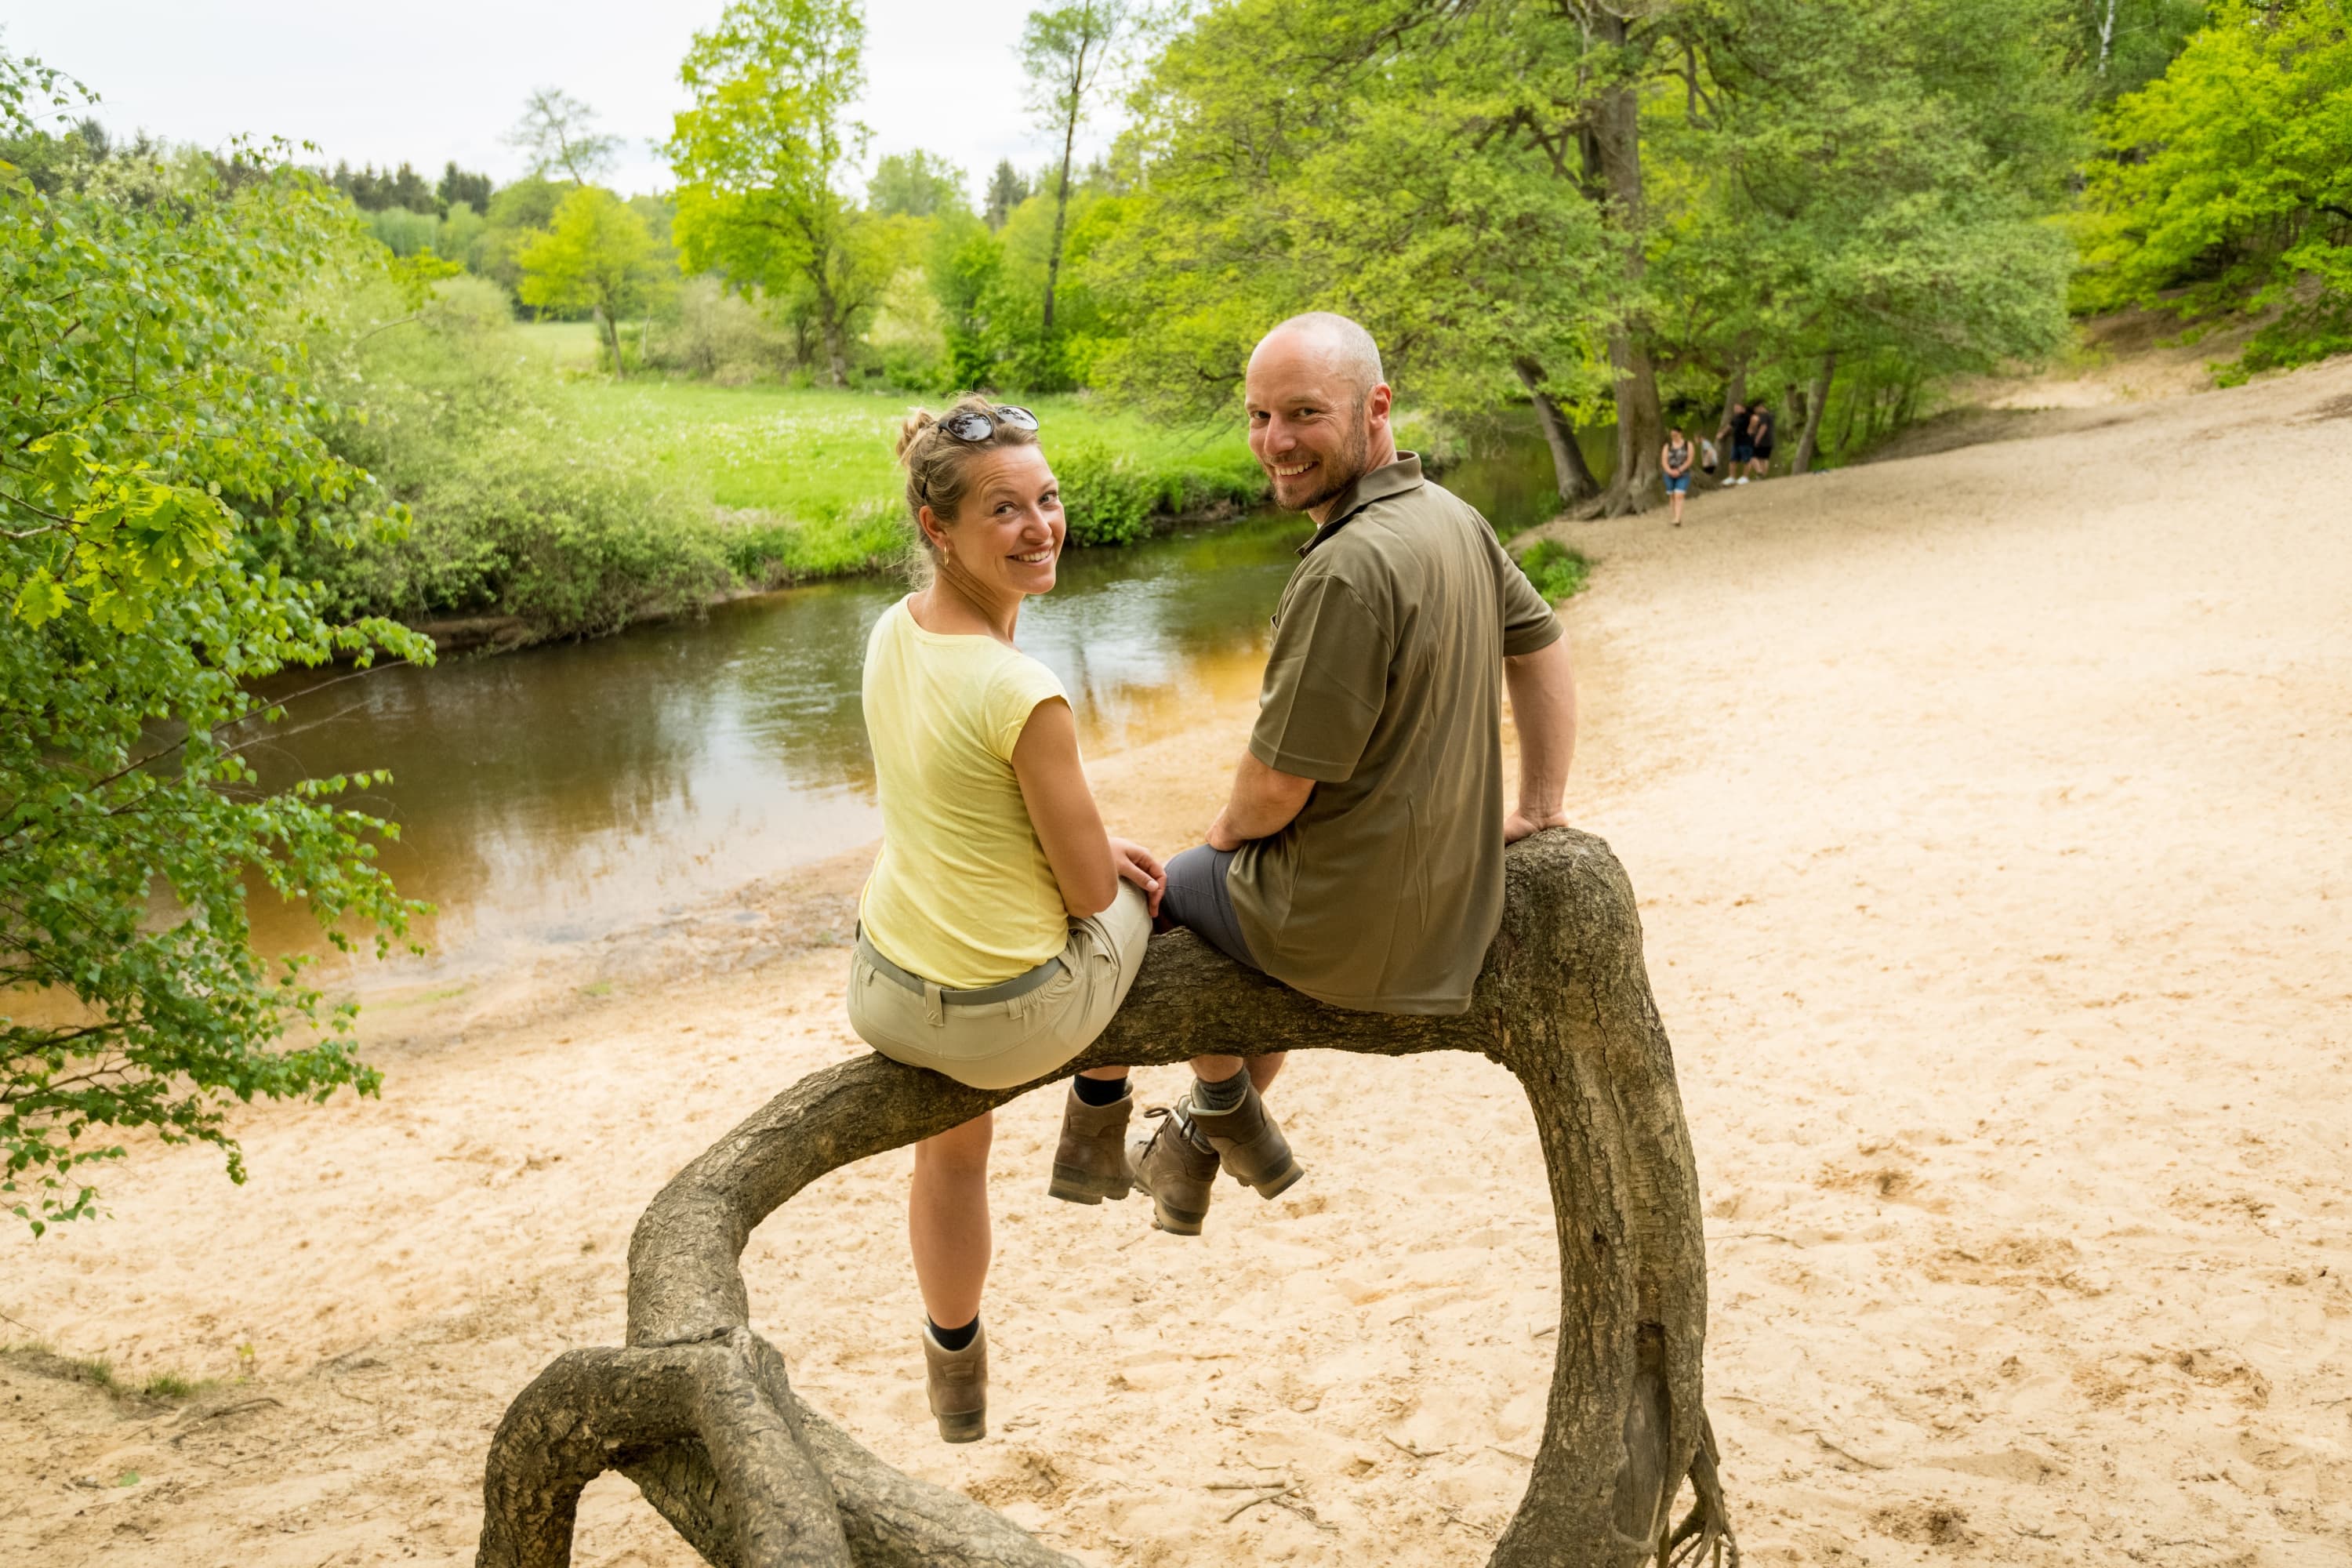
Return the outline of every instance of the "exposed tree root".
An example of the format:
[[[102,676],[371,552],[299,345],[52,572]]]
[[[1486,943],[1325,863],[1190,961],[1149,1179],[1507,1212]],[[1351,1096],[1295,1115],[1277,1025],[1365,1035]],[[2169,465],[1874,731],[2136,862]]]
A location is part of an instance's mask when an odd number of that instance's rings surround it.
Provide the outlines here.
[[[1563,829],[1512,847],[1505,917],[1467,1015],[1444,1019],[1370,1015],[1328,1008],[1234,965],[1186,933],[1158,939],[1129,1000],[1096,1047],[1067,1067],[1172,1064],[1200,1054],[1327,1048],[1387,1055],[1458,1048],[1491,1057],[1518,1076],[1534,1110],[1559,1228],[1563,1300],[1546,1428],[1519,1510],[1493,1551],[1492,1568],[1623,1568],[1655,1552],[1679,1565],[1738,1563],[1701,1396],[1706,1280],[1697,1186],[1669,1048],[1646,983],[1633,889],[1601,840]],[[1026,1089],[986,1093],[872,1055],[810,1075],[776,1097],[675,1176],[641,1217],[630,1248],[628,1347],[568,1352],[517,1396],[490,1447],[485,1478],[484,1568],[560,1568],[568,1562],[580,1489],[604,1469],[621,1469],[708,1562],[735,1568],[1077,1568],[991,1510],[889,1467],[797,1399],[778,1351],[751,1331],[739,1258],[752,1228],[803,1187],[835,1169],[951,1128]],[[1699,1503],[1669,1540],[1663,1521],[1686,1476]]]

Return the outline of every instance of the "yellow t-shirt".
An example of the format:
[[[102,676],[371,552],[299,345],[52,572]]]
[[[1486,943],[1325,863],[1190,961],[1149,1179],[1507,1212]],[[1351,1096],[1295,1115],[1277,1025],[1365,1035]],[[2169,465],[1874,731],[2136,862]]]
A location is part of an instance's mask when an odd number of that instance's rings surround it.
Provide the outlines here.
[[[903,599],[885,612],[869,637],[863,676],[864,715],[875,760],[884,828],[883,847],[861,896],[860,917],[866,940],[893,963],[950,989],[975,989],[1009,980],[1063,951],[1069,926],[1060,889],[1032,824],[1010,759],[1024,728],[1039,702],[1066,696],[1057,678],[1041,662],[985,635],[940,635],[921,629]]]

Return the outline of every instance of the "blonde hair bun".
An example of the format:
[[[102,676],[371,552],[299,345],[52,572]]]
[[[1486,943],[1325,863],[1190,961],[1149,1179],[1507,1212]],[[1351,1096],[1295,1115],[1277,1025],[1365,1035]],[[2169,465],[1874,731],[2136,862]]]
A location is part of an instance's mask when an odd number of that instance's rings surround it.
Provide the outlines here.
[[[928,409],[917,407],[902,423],[895,442],[894,456],[902,466],[908,464],[909,452],[925,432],[939,423],[938,417]]]

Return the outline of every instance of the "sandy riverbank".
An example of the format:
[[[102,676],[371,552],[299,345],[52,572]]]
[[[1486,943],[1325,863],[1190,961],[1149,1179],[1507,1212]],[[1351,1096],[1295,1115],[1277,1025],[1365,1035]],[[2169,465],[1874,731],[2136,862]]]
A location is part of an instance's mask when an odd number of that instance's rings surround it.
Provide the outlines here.
[[[1651,518],[1572,529],[1601,572],[1570,613],[1588,685],[1575,809],[1631,868],[1698,1148],[1714,1262],[1709,1386],[1740,1531],[1753,1562],[2341,1564],[2352,1552],[2352,363],[2249,387],[2116,410],[2113,422],[1701,499],[1679,532]],[[148,1409],[0,1358],[0,1561],[300,1567],[472,1560],[481,1447],[510,1394],[561,1349],[618,1339],[626,1234],[649,1193],[722,1128],[795,1076],[853,1050],[834,997],[854,856],[489,989],[374,1008],[383,1100],[243,1115],[252,1182],[233,1189],[205,1152],[147,1149],[107,1178],[112,1219],[0,1248],[0,1333],[224,1382],[184,1405]],[[1276,1204],[1223,1195],[1202,1242],[1152,1235],[1138,1204],[1073,1209],[1043,1195],[1051,1097],[1011,1107],[998,1136],[997,1436],[965,1451],[940,1447],[924,1418],[900,1224],[905,1154],[835,1174],[756,1236],[745,1258],[757,1324],[785,1348],[800,1387],[889,1458],[978,1496],[1103,1564],[1474,1564],[1515,1503],[1539,1419],[1555,1295],[1549,1216],[1525,1104],[1486,1063],[1301,1058],[1281,1095],[1311,1179]],[[1114,819],[1171,847],[1198,835],[1246,725],[1255,672],[1230,668],[1188,695],[1189,725],[1097,770]],[[682,1564],[688,1556],[625,1482],[607,1477],[584,1508],[580,1563]],[[1302,1510],[1234,1508],[1219,1482],[1291,1479]]]

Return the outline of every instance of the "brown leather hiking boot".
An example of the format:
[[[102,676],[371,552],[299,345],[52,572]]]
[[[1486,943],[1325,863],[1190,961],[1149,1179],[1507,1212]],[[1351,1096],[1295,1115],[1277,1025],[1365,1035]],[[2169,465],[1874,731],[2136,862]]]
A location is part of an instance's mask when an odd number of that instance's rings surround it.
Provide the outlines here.
[[[986,1436],[986,1330],[982,1324],[969,1346],[956,1352],[943,1349],[926,1322],[921,1336],[927,1368],[929,1402],[943,1441],[953,1444],[973,1442]]]
[[[1132,1145],[1131,1184],[1153,1197],[1156,1227],[1175,1235],[1196,1236],[1201,1233],[1220,1164],[1217,1153],[1196,1147],[1188,1134],[1180,1108],[1152,1107],[1145,1114],[1159,1122],[1148,1137]]]
[[[1066,1095],[1065,1114],[1052,1168],[1049,1195],[1079,1204],[1097,1205],[1106,1200],[1124,1200],[1131,1189],[1132,1180],[1126,1155],[1125,1138],[1133,1103],[1132,1092],[1109,1106],[1092,1106],[1081,1100],[1074,1082]]]
[[[1197,1090],[1188,1091],[1181,1110],[1217,1152],[1224,1171],[1243,1184],[1254,1187],[1266,1199],[1274,1198],[1296,1184],[1306,1173],[1296,1160],[1282,1131],[1265,1109],[1259,1090],[1244,1078],[1243,1100],[1229,1110],[1213,1111],[1200,1108]]]

